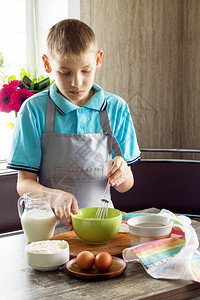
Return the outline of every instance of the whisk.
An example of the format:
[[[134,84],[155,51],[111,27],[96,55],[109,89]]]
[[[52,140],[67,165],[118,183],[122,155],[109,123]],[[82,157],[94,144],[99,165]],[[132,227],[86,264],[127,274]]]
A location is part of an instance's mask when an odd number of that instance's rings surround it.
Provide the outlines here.
[[[95,216],[95,219],[106,219],[107,217],[108,211],[108,207],[110,191],[110,184],[108,180],[104,193],[104,194],[101,200],[101,204],[98,208]]]

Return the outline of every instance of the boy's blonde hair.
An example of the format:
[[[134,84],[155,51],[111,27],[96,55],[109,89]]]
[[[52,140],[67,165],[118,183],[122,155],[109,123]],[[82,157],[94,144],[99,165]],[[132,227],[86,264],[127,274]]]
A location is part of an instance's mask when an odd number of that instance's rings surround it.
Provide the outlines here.
[[[97,52],[97,44],[96,37],[92,29],[88,25],[81,21],[76,19],[67,19],[59,22],[52,27],[49,31],[47,38],[47,49],[49,57],[55,57],[55,55],[73,54],[78,55],[85,53],[92,45]]]

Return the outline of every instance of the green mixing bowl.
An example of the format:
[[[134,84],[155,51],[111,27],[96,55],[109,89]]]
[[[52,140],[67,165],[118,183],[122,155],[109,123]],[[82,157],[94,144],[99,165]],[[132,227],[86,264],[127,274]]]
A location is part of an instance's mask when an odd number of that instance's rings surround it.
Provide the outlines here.
[[[102,219],[98,220],[94,219],[98,207],[90,207],[86,208],[79,209],[79,213],[75,214],[71,213],[72,221],[72,225],[75,232],[77,236],[87,244],[104,244],[108,242],[118,233],[121,223],[122,218],[122,214],[119,210],[112,208],[108,208],[108,214],[107,219]]]

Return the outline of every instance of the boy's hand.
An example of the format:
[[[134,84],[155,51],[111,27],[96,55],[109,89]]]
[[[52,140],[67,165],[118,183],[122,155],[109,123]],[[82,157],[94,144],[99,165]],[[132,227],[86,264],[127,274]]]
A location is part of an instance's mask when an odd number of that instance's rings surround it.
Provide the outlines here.
[[[78,204],[76,199],[72,194],[59,190],[54,190],[52,200],[52,208],[53,208],[58,219],[64,224],[71,230],[73,229],[71,222],[71,211],[76,214],[78,214]]]
[[[111,160],[108,164],[108,171],[107,176],[111,186],[116,186],[116,187],[120,185],[126,180],[129,178],[130,174],[130,169],[124,159],[120,156],[117,156]]]

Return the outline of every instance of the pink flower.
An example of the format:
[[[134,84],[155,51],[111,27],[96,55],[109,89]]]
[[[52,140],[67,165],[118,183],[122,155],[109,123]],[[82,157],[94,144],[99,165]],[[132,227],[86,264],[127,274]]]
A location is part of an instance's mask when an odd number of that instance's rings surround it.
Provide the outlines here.
[[[15,89],[16,90],[22,83],[18,80],[13,80],[8,84],[6,84],[6,85]]]
[[[15,93],[15,89],[9,87],[8,88],[5,84],[2,89],[0,91],[0,111],[8,113],[12,111],[12,105],[10,101],[10,98],[13,93],[14,91]]]
[[[16,89],[19,87],[20,83],[21,82],[17,80],[13,80],[8,84],[4,84],[2,89],[0,91],[0,111],[8,113],[12,111],[13,109],[12,104],[10,100],[11,97],[14,92],[15,94]]]
[[[33,95],[34,95],[34,93],[26,89],[18,89],[11,95],[10,100],[12,107],[12,109],[18,113],[22,104],[25,100]]]

